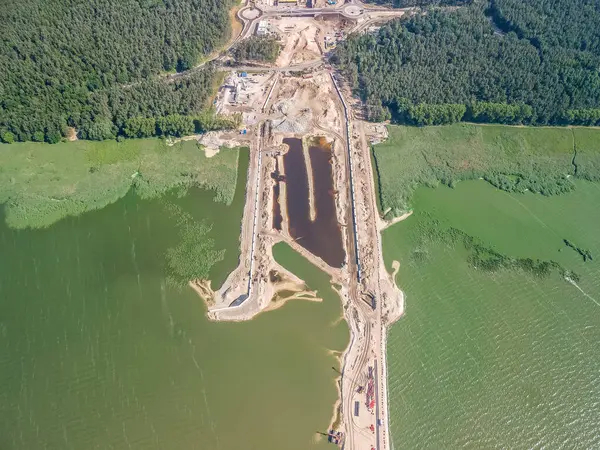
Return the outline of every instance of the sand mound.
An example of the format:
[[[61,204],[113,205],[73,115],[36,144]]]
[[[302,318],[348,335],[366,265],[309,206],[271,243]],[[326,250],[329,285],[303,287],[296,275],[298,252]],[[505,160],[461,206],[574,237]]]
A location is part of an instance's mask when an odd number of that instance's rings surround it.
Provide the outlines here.
[[[310,127],[312,119],[312,114],[311,110],[307,108],[298,110],[293,99],[285,99],[274,105],[274,110],[284,115],[272,121],[274,131],[282,133],[305,133]]]
[[[241,146],[243,145],[239,142],[231,139],[231,138],[223,136],[221,132],[209,132],[202,135],[198,138],[198,142],[203,146],[207,157],[211,157],[217,154],[221,147],[227,147],[232,148]]]

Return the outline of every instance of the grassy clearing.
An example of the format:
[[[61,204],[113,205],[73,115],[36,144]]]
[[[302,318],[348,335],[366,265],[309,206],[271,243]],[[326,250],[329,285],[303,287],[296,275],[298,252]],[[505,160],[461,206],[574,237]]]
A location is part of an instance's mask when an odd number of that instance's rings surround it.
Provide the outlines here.
[[[143,198],[155,197],[175,187],[188,187],[194,185],[214,190],[217,194],[215,200],[228,204],[232,202],[235,191],[239,151],[227,149],[209,159],[194,141],[181,142],[171,147],[159,139],[136,140],[91,142],[81,141],[51,145],[31,142],[0,146],[0,203],[4,203],[7,224],[13,228],[40,227],[48,226],[64,217],[104,207],[122,197],[132,188]]]
[[[374,147],[375,168],[378,179],[381,209],[390,215],[399,215],[410,208],[413,191],[420,185],[435,186],[441,183],[450,186],[462,180],[482,178],[499,188],[509,192],[521,192],[530,191],[548,195],[563,193],[574,189],[574,184],[568,179],[569,175],[592,180],[600,179],[600,129],[516,127],[493,125],[456,124],[448,126],[415,128],[417,127],[393,126],[389,128],[389,139],[384,143]]]

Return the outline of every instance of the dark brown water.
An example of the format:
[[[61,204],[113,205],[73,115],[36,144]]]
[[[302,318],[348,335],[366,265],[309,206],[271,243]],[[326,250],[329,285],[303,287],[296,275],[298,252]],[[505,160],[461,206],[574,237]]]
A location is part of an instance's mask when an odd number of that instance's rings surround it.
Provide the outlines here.
[[[275,158],[275,171],[271,176],[277,181],[273,188],[273,217],[272,228],[281,231],[282,227],[282,223],[283,219],[281,211],[280,199],[280,182],[284,181],[284,177],[279,173],[279,162],[277,158]]]
[[[301,139],[287,138],[283,142],[289,146],[289,150],[284,157],[284,164],[286,180],[286,195],[289,230],[290,235],[302,246],[315,255],[320,257],[328,264],[333,267],[341,267],[345,259],[341,231],[336,215],[331,158],[331,148],[327,143],[317,142],[309,147],[311,161],[314,191],[314,202],[316,213],[315,221],[311,221],[310,214],[309,189],[307,168],[304,158]]]
[[[280,187],[278,182],[273,188],[273,228],[281,232],[282,226],[282,221],[283,219],[281,213],[281,208],[279,202]]]

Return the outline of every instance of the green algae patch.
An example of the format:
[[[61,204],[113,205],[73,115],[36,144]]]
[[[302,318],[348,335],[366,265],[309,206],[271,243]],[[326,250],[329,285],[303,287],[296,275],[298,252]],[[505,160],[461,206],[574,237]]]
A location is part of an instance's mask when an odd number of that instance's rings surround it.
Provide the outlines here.
[[[65,142],[53,145],[31,142],[0,146],[0,203],[4,203],[6,222],[12,228],[37,228],[46,227],[63,218],[102,208],[121,198],[132,188],[143,198],[154,198],[176,187],[186,188],[194,186],[210,189],[216,192],[215,200],[229,205],[233,201],[236,185],[239,149],[224,149],[211,158],[207,158],[202,148],[194,141],[186,141],[170,146],[162,139],[141,139],[135,140],[94,142],[90,141]]]

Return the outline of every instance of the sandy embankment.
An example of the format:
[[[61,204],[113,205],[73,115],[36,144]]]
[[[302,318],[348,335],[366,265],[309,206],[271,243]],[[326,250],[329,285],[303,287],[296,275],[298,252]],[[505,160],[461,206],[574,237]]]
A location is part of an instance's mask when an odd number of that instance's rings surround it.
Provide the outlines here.
[[[203,134],[198,134],[186,136],[180,138],[167,140],[167,145],[172,146],[179,142],[196,140],[198,144],[201,145],[206,157],[210,158],[218,154],[222,147],[228,148],[232,148],[246,146],[249,144],[236,139],[237,135],[232,132],[208,132]]]
[[[281,307],[291,300],[299,300],[319,302],[324,300],[318,296],[316,291],[308,289],[304,281],[277,263],[273,261],[267,274],[269,274],[268,278],[261,283],[260,290],[260,294],[253,299],[249,299],[236,308],[226,307],[222,309],[209,309],[207,316],[210,320],[221,321],[243,321],[250,320],[263,313],[277,309]]]
[[[287,184],[284,182],[279,182],[279,199],[280,211],[282,218],[282,222],[281,226],[282,232],[286,233],[289,228],[288,212],[287,207]],[[279,172],[285,178],[285,170],[283,160],[283,155],[281,154],[277,156]]]
[[[281,201],[284,224],[281,234],[272,229],[273,216],[272,211],[274,178],[270,175],[274,172],[276,157],[281,161],[281,156],[275,156],[278,150],[282,149],[280,139],[270,142],[263,153],[258,195],[260,200],[257,219],[256,248],[254,254],[254,270],[251,282],[252,289],[250,297],[234,308],[229,305],[247,293],[249,261],[252,221],[247,219],[254,216],[254,201],[247,201],[245,212],[242,242],[242,249],[239,266],[228,278],[223,286],[216,293],[206,288],[206,283],[193,283],[196,291],[204,297],[209,297],[208,303],[210,306],[208,316],[211,320],[228,320],[233,321],[250,320],[261,312],[271,310],[282,305],[290,299],[319,300],[313,292],[307,289],[303,281],[275,262],[272,253],[272,246],[281,240],[285,241],[293,248],[331,276],[337,283],[341,282],[342,277],[338,270],[329,268],[323,261],[310,254],[291,238],[287,232],[287,218],[285,201]],[[255,199],[257,185],[255,175],[258,168],[252,158],[249,171],[250,175],[247,186],[247,200]],[[280,200],[285,198],[285,181],[281,185]],[[270,278],[274,272],[282,279],[274,280]],[[280,164],[279,169],[283,172],[284,166]],[[282,296],[282,291],[290,291]]]
[[[378,223],[378,227],[380,231],[380,232],[391,226],[404,220],[411,216],[413,214],[413,210],[408,212],[398,217],[396,217],[390,220],[386,220],[379,218]]]
[[[313,290],[308,289],[304,281],[296,277],[291,277],[292,274],[279,265],[280,272],[275,274],[282,278],[276,281],[269,281],[269,285],[265,290],[265,295],[271,295],[271,300],[261,312],[265,312],[278,309],[290,300],[304,300],[317,302],[321,302],[323,299],[317,296],[317,292]],[[215,305],[214,299],[215,293],[211,288],[211,280],[195,280],[189,282],[189,286],[199,295],[209,308]],[[276,272],[276,268],[272,269]]]
[[[188,284],[205,302],[208,308],[214,306],[214,292],[211,287],[211,280],[201,280],[191,280]]]
[[[392,265],[393,272],[392,273],[392,279],[395,280],[395,278],[400,268],[400,262],[396,260],[393,260]]]
[[[314,193],[314,173],[312,169],[312,162],[310,157],[309,146],[309,139],[303,137],[302,144],[304,159],[306,167],[308,184],[309,194],[309,208],[310,220],[314,222],[316,218],[315,198]]]

